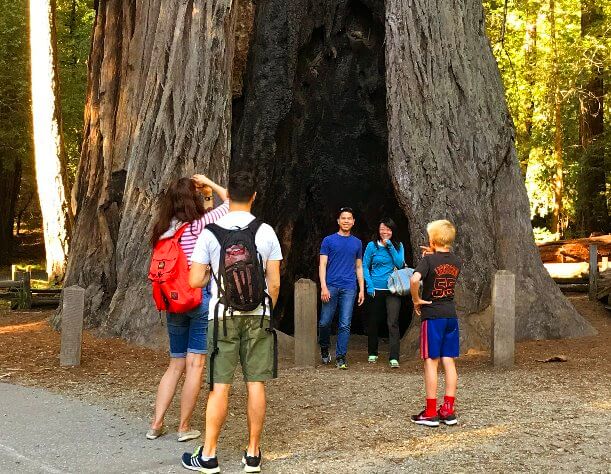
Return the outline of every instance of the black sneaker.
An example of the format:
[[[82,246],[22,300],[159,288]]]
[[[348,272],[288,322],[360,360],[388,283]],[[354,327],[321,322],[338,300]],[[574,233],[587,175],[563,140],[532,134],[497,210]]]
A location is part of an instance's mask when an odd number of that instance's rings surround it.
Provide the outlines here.
[[[345,357],[341,356],[336,358],[336,364],[337,368],[342,369],[346,369],[348,368],[347,363]]]
[[[202,446],[198,446],[192,454],[187,452],[183,453],[182,458],[182,464],[184,468],[195,471],[211,474],[220,473],[220,470],[217,457],[208,460],[204,460],[201,454]]]
[[[244,467],[244,471],[248,473],[254,473],[261,472],[261,451],[259,448],[259,456],[249,456],[246,450],[242,459],[242,463]]]
[[[328,348],[325,348],[321,347],[321,359],[323,364],[326,365],[330,363],[331,361],[331,356],[330,356]]]
[[[443,404],[439,409],[437,413],[440,420],[442,422],[447,425],[456,425],[457,423],[457,419],[455,414],[456,413],[447,411],[445,406]]]
[[[429,417],[425,416],[425,409],[417,415],[413,415],[410,420],[414,423],[431,427],[438,427],[440,424],[439,417],[437,414],[433,417]]]

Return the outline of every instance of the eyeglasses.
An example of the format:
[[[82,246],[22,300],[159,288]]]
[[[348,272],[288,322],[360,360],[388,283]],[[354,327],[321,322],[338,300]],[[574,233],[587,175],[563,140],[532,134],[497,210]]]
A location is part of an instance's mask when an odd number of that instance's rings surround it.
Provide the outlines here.
[[[345,212],[349,212],[353,214],[354,212],[352,208],[350,207],[343,207],[338,211],[341,213]]]

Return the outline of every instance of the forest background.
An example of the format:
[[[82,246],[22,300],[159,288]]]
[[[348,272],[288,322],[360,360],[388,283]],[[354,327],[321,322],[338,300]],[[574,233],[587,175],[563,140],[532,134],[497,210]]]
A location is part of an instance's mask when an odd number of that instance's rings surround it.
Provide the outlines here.
[[[494,1],[484,1],[488,36],[504,82],[506,99],[515,124],[517,150],[529,197],[532,221],[537,240],[580,237],[610,232],[609,213],[611,191],[611,133],[607,124],[611,111],[610,100],[605,100],[609,82],[611,43],[611,5],[606,2],[587,0],[544,0]],[[42,222],[34,168],[28,15],[29,0],[0,0],[0,167],[0,262],[12,264],[20,243],[28,242],[27,235],[40,234]],[[87,84],[87,64],[95,15],[93,0],[56,0],[56,34],[65,165],[70,189],[74,181],[83,137],[83,117]],[[245,59],[237,54],[234,73],[243,71]],[[234,86],[234,97],[239,97],[242,88]],[[251,17],[254,7],[243,10]],[[247,34],[242,27],[238,34]]]

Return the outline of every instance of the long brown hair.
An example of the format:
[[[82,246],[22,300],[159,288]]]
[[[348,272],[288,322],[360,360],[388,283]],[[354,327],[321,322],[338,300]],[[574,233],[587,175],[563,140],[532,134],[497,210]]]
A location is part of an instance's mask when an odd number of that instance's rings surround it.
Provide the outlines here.
[[[172,218],[176,218],[179,222],[191,222],[200,218],[206,211],[201,200],[199,199],[194,182],[189,178],[181,178],[172,182],[161,199],[160,205],[150,242],[153,247],[162,235],[169,229]]]

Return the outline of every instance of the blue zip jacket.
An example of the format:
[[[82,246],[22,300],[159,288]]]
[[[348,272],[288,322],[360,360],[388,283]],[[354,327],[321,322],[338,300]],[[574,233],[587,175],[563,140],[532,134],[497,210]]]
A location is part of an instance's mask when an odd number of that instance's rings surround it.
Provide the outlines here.
[[[387,283],[388,278],[395,268],[404,268],[404,248],[401,242],[398,250],[391,244],[387,247],[372,241],[368,243],[363,258],[363,270],[367,293],[371,295],[377,290],[384,290],[388,289]]]

